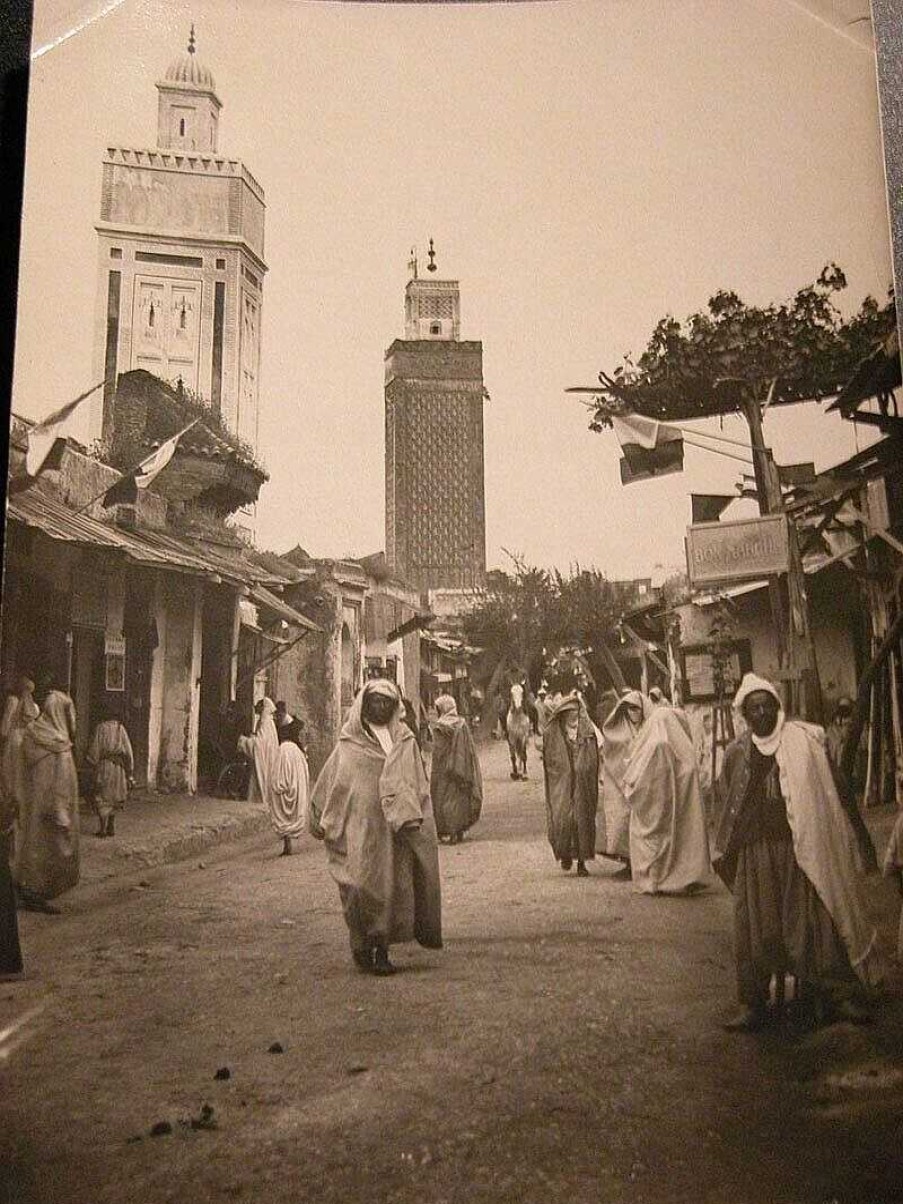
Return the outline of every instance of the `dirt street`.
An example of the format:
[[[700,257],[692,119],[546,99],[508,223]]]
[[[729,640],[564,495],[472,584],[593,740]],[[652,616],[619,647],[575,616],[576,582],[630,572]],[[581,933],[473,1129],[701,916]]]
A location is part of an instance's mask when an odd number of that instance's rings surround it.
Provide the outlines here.
[[[843,1204],[903,1200],[902,1009],[895,997],[869,1030],[841,1026],[752,1037],[728,1035],[718,1025],[734,999],[729,897],[721,887],[691,899],[644,898],[611,876],[616,866],[597,859],[587,880],[560,872],[545,841],[540,764],[531,750],[530,782],[509,782],[505,749],[494,743],[482,753],[487,795],[483,820],[462,846],[441,848],[446,949],[395,948],[400,974],[383,980],[356,973],[323,848],[308,838],[294,858],[280,858],[269,834],[230,845],[216,855],[72,893],[62,917],[21,916],[30,981],[0,987],[0,1026],[32,1005],[44,1008],[28,1027],[31,1036],[0,1069],[0,1150],[3,1204],[154,1204],[230,1200],[459,1204],[707,1201],[713,1204]],[[149,1135],[163,1121],[172,1131]]]

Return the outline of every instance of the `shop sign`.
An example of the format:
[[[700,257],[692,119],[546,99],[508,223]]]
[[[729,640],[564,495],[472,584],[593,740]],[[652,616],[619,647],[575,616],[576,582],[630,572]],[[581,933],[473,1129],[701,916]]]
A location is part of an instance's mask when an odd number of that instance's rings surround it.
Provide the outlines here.
[[[125,688],[125,666],[126,644],[125,637],[120,634],[105,633],[104,643],[105,661],[105,689],[110,692],[123,692]]]
[[[738,521],[694,524],[687,529],[686,549],[689,580],[692,586],[733,583],[788,572],[789,546],[787,521],[785,515],[779,514]]]

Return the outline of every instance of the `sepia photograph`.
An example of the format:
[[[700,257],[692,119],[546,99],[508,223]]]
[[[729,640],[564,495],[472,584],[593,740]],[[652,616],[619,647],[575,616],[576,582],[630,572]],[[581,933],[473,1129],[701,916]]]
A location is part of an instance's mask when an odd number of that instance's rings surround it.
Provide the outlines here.
[[[895,271],[903,246],[903,14],[895,0],[15,0],[6,7],[0,119],[9,434],[0,634],[0,1204],[184,1204],[225,1199],[320,1204],[886,1204],[903,1200],[903,424]]]

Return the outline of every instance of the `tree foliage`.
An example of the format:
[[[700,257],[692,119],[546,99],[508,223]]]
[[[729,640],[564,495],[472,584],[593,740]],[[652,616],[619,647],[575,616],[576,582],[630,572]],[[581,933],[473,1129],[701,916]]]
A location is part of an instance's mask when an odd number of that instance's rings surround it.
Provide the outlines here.
[[[617,589],[598,570],[573,567],[567,575],[556,569],[549,571],[526,564],[520,557],[512,557],[514,564],[512,573],[496,570],[489,573],[480,603],[464,620],[466,639],[484,651],[484,674],[487,680],[499,662],[528,674],[533,685],[537,686],[543,669],[561,649],[574,647],[587,651],[590,663],[595,662],[591,650],[598,650],[603,643],[618,643],[614,631],[622,609]]]
[[[601,386],[590,425],[596,431],[610,425],[611,415],[624,411],[675,421],[738,411],[748,399],[779,405],[834,396],[852,376],[856,368],[893,329],[895,318],[892,300],[882,307],[869,295],[852,317],[845,319],[836,305],[836,297],[847,285],[843,271],[833,262],[825,267],[815,282],[799,290],[791,300],[762,307],[748,305],[733,291],[720,291],[711,298],[705,311],[692,314],[682,324],[672,316],[662,318],[654,329],[648,345],[635,364],[629,357],[610,375],[599,373]]]

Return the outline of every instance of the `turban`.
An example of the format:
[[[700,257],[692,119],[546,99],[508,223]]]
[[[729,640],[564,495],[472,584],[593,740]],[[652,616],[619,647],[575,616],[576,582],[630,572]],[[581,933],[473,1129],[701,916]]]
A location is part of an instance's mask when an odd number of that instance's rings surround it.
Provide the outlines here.
[[[400,695],[397,687],[390,680],[383,678],[376,678],[368,681],[364,687],[364,695],[375,694],[390,697],[399,702]]]
[[[763,691],[771,695],[778,703],[780,707],[784,706],[780,695],[772,683],[749,671],[744,676],[733,701],[734,709],[741,710],[747,698],[754,692]]]
[[[776,700],[778,707],[778,713],[775,728],[769,735],[760,737],[751,732],[752,741],[762,754],[769,756],[774,755],[780,745],[785,719],[782,700],[776,688],[769,681],[750,672],[745,675],[735,696],[733,704],[734,708],[742,713],[742,707],[750,695],[757,692],[766,692]]]

